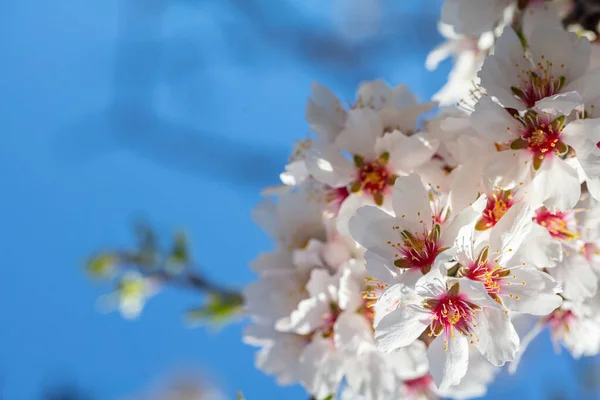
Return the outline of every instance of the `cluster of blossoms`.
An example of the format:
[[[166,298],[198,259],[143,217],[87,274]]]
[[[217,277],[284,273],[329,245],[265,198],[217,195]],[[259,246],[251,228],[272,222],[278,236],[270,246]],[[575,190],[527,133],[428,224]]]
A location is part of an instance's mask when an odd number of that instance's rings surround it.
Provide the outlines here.
[[[315,82],[305,115],[314,135],[297,145],[281,179],[284,185],[265,189],[266,200],[256,208],[255,219],[276,242],[274,251],[260,255],[251,266],[260,277],[245,289],[245,307],[252,320],[245,333],[245,342],[259,347],[257,365],[281,384],[301,383],[311,395],[320,400],[336,394],[345,399],[429,399],[438,397],[467,398],[480,396],[505,363],[514,372],[528,345],[540,331],[548,327],[557,348],[563,347],[576,357],[600,353],[600,294],[598,290],[600,239],[600,70],[590,69],[591,44],[587,37],[564,29],[561,19],[572,5],[569,1],[445,0],[441,28],[451,39],[428,58],[431,68],[448,53],[457,54],[456,68],[437,99],[445,104],[448,95],[470,98],[429,121],[418,123],[437,103],[418,103],[405,86],[391,88],[380,80],[360,84],[354,103],[347,108],[331,91]],[[517,318],[530,320],[534,329],[518,331],[513,323]]]

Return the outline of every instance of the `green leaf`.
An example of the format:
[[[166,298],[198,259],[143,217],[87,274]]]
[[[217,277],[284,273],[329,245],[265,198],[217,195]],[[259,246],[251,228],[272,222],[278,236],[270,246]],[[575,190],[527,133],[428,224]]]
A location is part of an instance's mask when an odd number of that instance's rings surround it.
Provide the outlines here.
[[[89,275],[95,278],[106,278],[110,276],[116,267],[119,261],[119,257],[114,253],[108,252],[104,252],[90,258],[87,262],[86,269]]]
[[[186,313],[186,320],[193,325],[197,325],[206,322],[217,325],[232,319],[239,314],[243,305],[243,299],[241,295],[236,293],[223,295],[221,294],[209,294],[207,303],[203,306],[190,310]]]
[[[239,400],[245,400],[245,398],[241,390],[238,390],[236,394],[236,399]]]
[[[323,399],[321,400],[333,400],[334,396],[334,394],[330,394],[330,395],[326,397]]]

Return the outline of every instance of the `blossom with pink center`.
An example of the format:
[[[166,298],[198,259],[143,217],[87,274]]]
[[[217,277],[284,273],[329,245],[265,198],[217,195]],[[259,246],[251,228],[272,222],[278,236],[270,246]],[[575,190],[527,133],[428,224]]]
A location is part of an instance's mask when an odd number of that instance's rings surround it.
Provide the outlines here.
[[[415,399],[424,398],[426,399],[431,398],[435,399],[437,397],[435,384],[429,373],[420,377],[415,378],[404,381],[402,391],[405,397],[404,398]]]
[[[581,79],[593,79],[593,75],[585,77],[590,55],[590,44],[586,38],[579,38],[576,34],[565,31],[562,27],[549,24],[540,24],[534,28],[528,40],[528,51],[524,50],[521,41],[512,28],[506,28],[495,44],[495,52],[486,59],[479,74],[481,85],[490,96],[496,97],[503,106],[519,110],[524,110],[535,107],[540,110],[548,112],[558,112],[567,114],[585,102],[582,96],[574,87],[581,84]]]
[[[521,248],[527,251],[527,238],[533,226],[531,208],[525,203],[520,203],[510,208],[506,213],[492,229],[489,235],[489,239],[481,239],[476,236],[477,231],[471,227],[467,226],[461,229],[455,244],[457,265],[452,267],[451,271],[455,269],[457,277],[464,277],[483,284],[490,297],[511,311],[536,315],[546,315],[561,305],[562,299],[556,294],[560,291],[558,284],[546,273],[540,270],[548,264],[532,265],[519,256]]]
[[[537,210],[534,219],[537,224],[553,242],[561,247],[563,255],[562,259],[555,265],[550,265],[547,271],[563,288],[563,297],[573,301],[583,301],[595,295],[598,289],[597,262],[598,258],[595,252],[600,219],[596,200],[587,195],[578,204],[575,209],[567,213],[561,212],[553,213],[544,208]]]
[[[316,146],[308,153],[306,161],[309,173],[317,180],[332,189],[345,188],[349,193],[341,204],[336,218],[339,230],[346,235],[348,219],[361,205],[370,204],[390,208],[392,188],[397,177],[410,173],[430,159],[436,151],[438,144],[437,140],[428,140],[424,134],[419,133],[408,136],[396,129],[386,130],[382,118],[373,110],[369,108],[353,109],[349,114],[345,129],[339,135],[334,144]]]
[[[596,159],[595,151],[598,150],[597,160],[600,162],[600,150],[594,146],[592,151],[585,150],[580,142],[585,138],[592,126],[600,125],[599,121],[577,120],[565,125],[565,116],[529,110],[524,113],[519,113],[515,110],[507,110],[487,96],[483,96],[470,117],[471,122],[481,136],[497,143],[499,151],[489,157],[488,162],[484,169],[484,176],[497,187],[506,190],[527,186],[527,200],[533,207],[543,202],[550,209],[570,210],[580,198],[580,178],[574,163],[579,162],[582,166]],[[588,179],[595,177],[600,171],[590,165]]]
[[[327,211],[333,218],[337,215],[342,204],[350,194],[349,190],[345,187],[331,188],[326,186],[324,190],[325,194],[325,201],[327,205]]]
[[[535,222],[546,229],[554,239],[571,240],[578,238],[580,236],[575,227],[576,223],[574,219],[574,212],[565,212],[557,211],[553,213],[544,207],[542,207],[535,211],[534,220]]]
[[[487,197],[487,203],[481,217],[476,224],[476,229],[481,230],[485,230],[494,227],[498,222],[515,203],[513,196],[510,190],[497,190]]]
[[[490,297],[482,283],[463,278],[457,279],[442,275],[447,271],[441,263],[417,281],[415,288],[417,297],[411,302],[401,305],[382,319],[376,327],[375,337],[381,350],[389,352],[409,345],[422,337],[428,345],[428,358],[432,366],[434,362],[442,364],[430,370],[433,380],[441,391],[460,383],[466,373],[469,355],[469,344],[474,345],[493,365],[502,365],[507,361],[512,360],[517,350],[519,338],[502,306]]]
[[[510,364],[509,373],[515,373],[521,359],[531,342],[547,327],[550,331],[555,352],[559,353],[561,347],[566,348],[575,359],[584,356],[593,356],[600,353],[600,294],[583,302],[574,302],[565,300],[561,307],[537,321],[531,330],[524,335],[516,359]]]
[[[485,198],[480,198],[470,207],[458,213],[451,219],[446,218],[447,210],[435,199],[435,194],[428,193],[417,174],[396,179],[392,201],[395,217],[376,207],[366,206],[360,208],[350,222],[350,232],[354,239],[366,249],[367,268],[373,277],[387,284],[397,283],[396,277],[408,284],[413,283],[421,276],[429,272],[437,258],[444,250],[452,245],[459,228],[464,224],[474,223],[485,203]]]

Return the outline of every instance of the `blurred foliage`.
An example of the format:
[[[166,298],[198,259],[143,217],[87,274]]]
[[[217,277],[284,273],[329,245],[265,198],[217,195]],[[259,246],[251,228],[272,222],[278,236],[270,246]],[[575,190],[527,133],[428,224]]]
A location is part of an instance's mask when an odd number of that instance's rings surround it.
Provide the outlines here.
[[[230,294],[209,294],[208,297],[209,298],[205,305],[201,307],[189,310],[186,315],[188,322],[193,325],[196,325],[205,321],[218,325],[231,320],[236,316],[240,314],[243,306],[243,297],[235,293]]]
[[[161,248],[157,234],[152,227],[144,223],[134,224],[135,244],[132,249],[109,249],[98,252],[86,261],[86,271],[92,278],[113,281],[114,289],[111,299],[118,303],[117,307],[126,318],[135,318],[139,314],[146,299],[155,294],[160,288],[167,286],[195,291],[204,297],[204,304],[192,309],[185,314],[186,321],[195,326],[205,321],[210,324],[221,325],[240,314],[243,306],[243,298],[240,292],[225,287],[208,280],[194,264],[191,255],[188,237],[181,231],[176,232],[168,246]]]

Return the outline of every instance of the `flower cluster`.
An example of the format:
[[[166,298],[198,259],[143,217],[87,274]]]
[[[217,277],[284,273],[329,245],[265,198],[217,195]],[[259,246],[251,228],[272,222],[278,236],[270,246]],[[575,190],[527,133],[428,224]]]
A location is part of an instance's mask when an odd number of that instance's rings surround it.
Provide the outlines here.
[[[457,108],[444,108],[439,116],[421,123],[425,113],[434,109],[437,103],[419,103],[405,86],[391,87],[379,80],[360,84],[355,100],[347,107],[326,87],[314,83],[305,114],[314,135],[297,144],[281,178],[283,185],[265,189],[266,200],[257,207],[254,218],[275,242],[275,250],[260,255],[251,266],[260,277],[244,290],[246,312],[253,318],[243,339],[259,348],[257,366],[276,377],[280,384],[300,383],[318,400],[337,394],[346,399],[411,399],[443,397],[468,398],[482,395],[503,364],[514,372],[531,340],[547,326],[557,347],[564,347],[575,357],[600,353],[600,294],[598,290],[600,247],[600,70],[590,69],[591,44],[586,37],[566,30],[561,22],[567,1],[445,0],[440,28],[451,40],[430,54],[427,65],[432,68],[447,55],[456,54],[456,66],[445,89],[434,98],[444,105],[466,95]],[[517,318],[532,321],[533,329],[518,331],[514,323]]]

